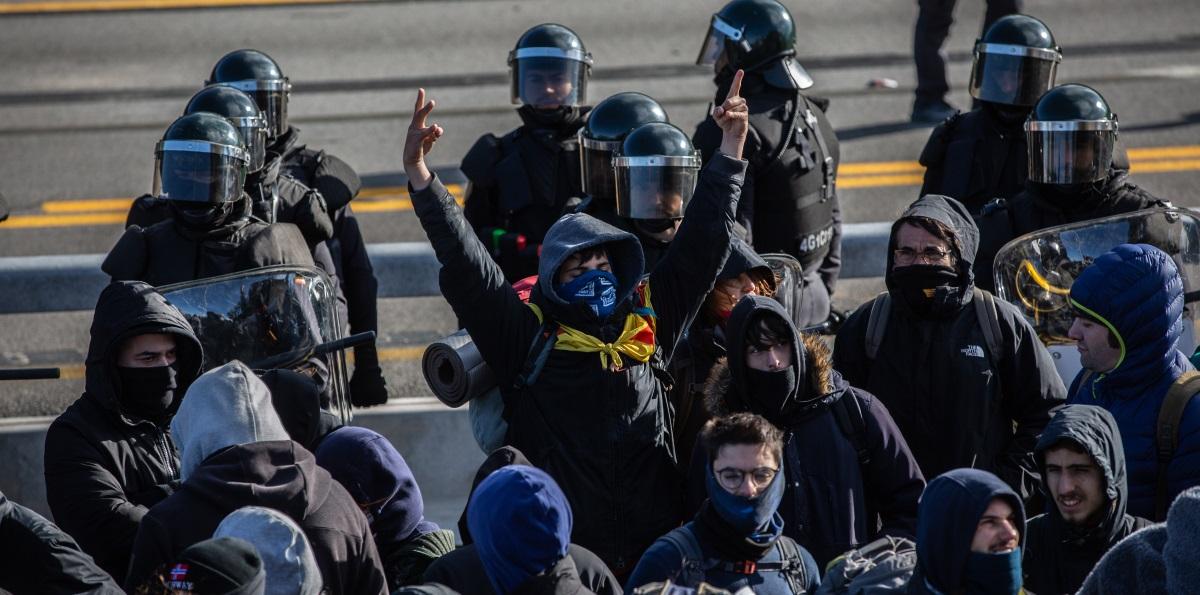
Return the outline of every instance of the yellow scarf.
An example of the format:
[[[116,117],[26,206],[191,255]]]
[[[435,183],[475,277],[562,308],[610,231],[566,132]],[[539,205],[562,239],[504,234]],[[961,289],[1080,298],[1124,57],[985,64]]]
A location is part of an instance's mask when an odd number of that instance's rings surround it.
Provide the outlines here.
[[[601,368],[610,368],[610,359],[613,368],[618,370],[624,367],[622,354],[642,363],[648,362],[656,350],[655,317],[650,304],[650,295],[648,285],[643,284],[637,291],[641,305],[627,315],[622,332],[614,343],[605,343],[593,336],[563,324],[558,324],[558,331],[554,349],[577,352],[599,352]],[[541,320],[542,316],[540,309],[533,304],[529,304]]]

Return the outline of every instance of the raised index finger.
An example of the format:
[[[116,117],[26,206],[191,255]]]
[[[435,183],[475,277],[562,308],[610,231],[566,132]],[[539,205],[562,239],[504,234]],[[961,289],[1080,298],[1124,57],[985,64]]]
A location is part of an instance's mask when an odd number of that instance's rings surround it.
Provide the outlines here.
[[[425,122],[425,118],[428,112],[422,113],[422,109],[425,104],[425,91],[423,88],[419,88],[414,108],[413,123],[418,128],[423,128],[426,126]]]
[[[744,71],[740,69],[736,71],[729,91],[727,95],[727,99],[740,96],[740,91],[744,75]]]

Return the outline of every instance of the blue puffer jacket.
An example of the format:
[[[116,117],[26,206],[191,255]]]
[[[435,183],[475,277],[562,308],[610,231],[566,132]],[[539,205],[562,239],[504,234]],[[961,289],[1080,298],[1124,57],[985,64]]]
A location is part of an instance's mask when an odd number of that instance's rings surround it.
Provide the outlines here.
[[[1124,244],[1103,255],[1084,271],[1071,287],[1070,297],[1073,305],[1089,313],[1102,322],[1118,337],[1122,352],[1116,368],[1104,374],[1093,374],[1084,381],[1082,372],[1073,383],[1068,402],[1103,406],[1116,419],[1125,449],[1129,491],[1128,514],[1154,519],[1154,501],[1157,467],[1155,433],[1159,411],[1168,389],[1181,374],[1194,368],[1177,348],[1182,329],[1183,286],[1175,265],[1168,255],[1151,246],[1142,244]],[[1194,399],[1185,411],[1179,433],[1180,444],[1168,468],[1169,501],[1188,487],[1200,484],[1200,399]]]

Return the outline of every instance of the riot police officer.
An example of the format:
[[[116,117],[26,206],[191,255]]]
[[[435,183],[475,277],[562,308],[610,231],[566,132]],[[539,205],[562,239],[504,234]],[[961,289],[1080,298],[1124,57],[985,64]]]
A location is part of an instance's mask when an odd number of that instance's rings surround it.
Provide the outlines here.
[[[521,106],[517,111],[523,125],[499,138],[489,133],[479,138],[462,160],[460,169],[469,180],[464,207],[467,220],[511,282],[537,273],[538,249],[547,230],[566,210],[568,200],[581,194],[577,132],[583,124],[586,114],[587,85],[593,60],[577,34],[568,28],[557,24],[542,24],[525,31],[509,55],[512,102]]]
[[[202,112],[214,113],[227,119],[237,128],[246,144],[250,157],[245,188],[250,197],[254,216],[267,223],[279,221],[296,224],[312,249],[332,236],[333,227],[322,195],[287,176],[280,176],[281,160],[273,154],[268,160],[268,123],[254,100],[244,92],[227,85],[214,85],[202,89],[191,98],[184,110],[184,115]],[[147,227],[170,216],[168,200],[151,195],[144,195],[135,200],[127,220],[127,226],[132,224]]]
[[[679,227],[693,192],[701,165],[701,156],[685,133],[668,122],[651,122],[637,127],[626,135],[612,161],[615,180],[615,207],[617,216],[625,220],[635,233],[643,247],[650,246],[646,255],[645,271],[650,272],[664,256]]]
[[[795,321],[801,328],[822,322],[829,313],[829,296],[833,294],[840,269],[841,221],[835,182],[840,155],[838,141],[824,112],[829,102],[808,97],[801,91],[812,86],[813,80],[795,59],[795,25],[787,8],[775,0],[733,0],[712,17],[711,25],[696,63],[714,67],[718,98],[724,98],[735,71],[742,68],[746,72],[741,94],[749,103],[750,129],[744,153],[750,163],[738,210],[738,220],[749,231],[747,239],[758,253],[784,252],[797,258],[804,269],[809,298],[820,306],[817,320]],[[710,116],[699,125],[693,139],[707,162],[719,143],[720,132]]]
[[[377,282],[361,230],[350,204],[361,188],[361,180],[353,168],[335,155],[299,143],[300,130],[288,122],[288,104],[292,85],[278,64],[268,55],[258,50],[244,49],[228,53],[216,63],[206,84],[226,84],[241,90],[252,96],[268,120],[268,141],[267,158],[269,163],[278,163],[279,178],[290,177],[304,186],[318,191],[325,201],[327,211],[332,222],[332,235],[326,242],[347,303],[350,332],[378,331],[377,298]],[[355,369],[351,384],[352,399],[356,406],[380,404],[387,400],[386,382],[382,375],[375,344],[369,343],[355,347]]]
[[[1117,117],[1099,92],[1085,85],[1067,84],[1048,90],[1037,102],[1024,126],[1028,148],[1028,178],[1023,191],[1011,199],[998,199],[984,206],[979,220],[980,248],[975,264],[976,285],[990,291],[994,285],[992,274],[996,252],[1008,241],[1023,234],[1050,227],[1149,208],[1170,206],[1169,202],[1154,196],[1128,181],[1128,172],[1112,165],[1118,130]]]
[[[299,230],[291,223],[266,224],[251,217],[251,201],[243,189],[251,157],[237,129],[229,121],[215,114],[200,112],[181,117],[170,125],[156,148],[156,171],[153,195],[167,200],[173,216],[146,228],[135,225],[128,227],[100,267],[115,280],[140,280],[156,286],[215,276],[275,264],[313,265],[313,259]]]
[[[1025,136],[1022,125],[1039,97],[1054,85],[1057,67],[1063,56],[1049,28],[1038,19],[1024,15],[1011,15],[998,19],[976,43],[969,90],[980,106],[969,112],[955,114],[934,128],[919,160],[926,169],[921,195],[937,194],[955,197],[976,215],[986,202],[998,197],[1011,198],[1022,190],[1027,173]]]
[[[629,132],[645,124],[654,123],[670,123],[667,114],[658,102],[645,94],[634,92],[623,92],[611,96],[598,103],[591,111],[579,134],[581,178],[584,200],[576,212],[585,212],[621,229],[633,233],[642,245],[647,273],[653,269],[665,254],[681,220],[677,218],[654,219],[630,218],[618,215],[616,170],[613,164],[614,155],[621,153],[622,143]],[[647,215],[651,210],[635,208],[639,215]]]

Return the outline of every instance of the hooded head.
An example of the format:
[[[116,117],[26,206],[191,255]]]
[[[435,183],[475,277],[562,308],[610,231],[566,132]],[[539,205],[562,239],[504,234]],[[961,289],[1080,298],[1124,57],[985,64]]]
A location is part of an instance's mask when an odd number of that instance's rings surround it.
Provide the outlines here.
[[[206,539],[190,546],[183,551],[175,562],[167,567],[167,576],[163,577],[165,586],[173,592],[178,592],[208,595],[263,595],[266,579],[262,561],[254,545],[241,539],[230,537]]]
[[[258,549],[266,576],[265,595],[317,595],[322,591],[323,580],[308,539],[298,525],[286,515],[271,509],[254,506],[247,506],[234,511],[224,518],[213,534],[214,538],[230,537],[245,540]]]
[[[180,450],[181,478],[185,482],[206,458],[227,447],[249,443],[290,439],[272,405],[269,391],[264,383],[245,365],[235,360],[205,373],[193,383],[171,423],[173,437]]]
[[[551,477],[541,470],[529,466],[513,465],[496,470],[480,485],[471,498],[468,514],[468,521],[478,554],[493,588],[500,595],[510,593],[530,578],[551,568],[567,554],[573,522],[572,512],[564,494]]]
[[[618,313],[627,302],[643,275],[644,259],[640,243],[634,235],[620,230],[589,215],[583,214],[569,214],[563,216],[550,227],[542,243],[535,299],[552,309],[566,315],[565,318],[574,322],[597,321],[597,315],[584,303],[569,303],[560,294],[557,273],[565,261],[572,255],[588,248],[603,246],[608,256],[616,286],[614,313]]]
[[[886,263],[885,282],[896,303],[904,304],[914,311],[936,313],[956,311],[968,301],[973,283],[972,266],[978,249],[979,233],[968,209],[960,202],[950,197],[938,195],[926,195],[912,203],[892,226]],[[948,230],[953,266],[943,267],[918,260],[907,266],[895,267],[898,235],[905,226],[913,225],[925,232],[930,225]]]
[[[176,412],[186,390],[200,373],[203,359],[201,345],[194,332],[180,311],[148,284],[138,281],[115,281],[105,288],[98,299],[90,331],[91,337],[86,363],[86,393],[108,409],[121,414],[129,414],[120,397],[124,391],[117,363],[118,355],[126,340],[142,334],[169,334],[175,339],[176,360],[172,367],[175,371],[173,398],[165,412],[168,417]]]
[[[269,390],[274,408],[291,439],[311,451],[315,450],[320,440],[331,431],[341,425],[341,420],[331,412],[321,409],[320,403],[321,397],[320,388],[312,377],[286,369],[273,369],[264,373],[261,378]]]
[[[1195,591],[1200,582],[1200,567],[1196,563],[1197,540],[1200,535],[1200,487],[1193,487],[1186,490],[1176,497],[1169,510],[1166,522],[1168,536],[1164,549],[1164,558],[1166,570],[1166,593],[1182,593]]]
[[[473,540],[469,529],[468,518],[470,498],[485,479],[498,469],[511,465],[534,466],[521,451],[511,446],[503,446],[492,452],[479,467],[473,479],[471,490],[468,498],[468,502],[463,511],[458,522],[459,535],[464,546],[472,544]]]
[[[331,476],[341,484],[368,516],[377,544],[400,543],[418,535],[438,530],[438,526],[423,519],[424,505],[420,490],[411,470],[401,455],[385,437],[373,431],[362,427],[346,426],[334,431],[325,438],[315,453],[318,464],[330,472]]]
[[[1021,500],[1009,486],[991,473],[974,469],[955,469],[937,477],[926,486],[919,503],[916,546],[918,561],[918,574],[913,580],[923,579],[939,591],[952,592],[965,587],[968,579],[967,569],[973,540],[981,518],[993,500],[1000,497],[1010,505],[1016,517],[1015,524],[1020,532],[1019,543],[1024,546],[1025,513]]]
[[[1043,490],[1051,501],[1047,514],[1052,522],[1061,526],[1065,522],[1055,502],[1056,495],[1048,480],[1046,468],[1046,456],[1048,451],[1061,446],[1081,450],[1089,456],[1097,467],[1103,480],[1102,497],[1106,500],[1102,505],[1103,516],[1099,526],[1087,528],[1094,529],[1105,542],[1114,544],[1120,533],[1120,520],[1124,518],[1128,491],[1123,443],[1115,420],[1109,412],[1101,407],[1088,405],[1068,405],[1059,410],[1045,428],[1037,443],[1034,452],[1041,477]]]
[[[1106,373],[1105,384],[1109,387],[1143,387],[1163,377],[1164,373],[1178,367],[1183,356],[1176,351],[1183,328],[1184,287],[1176,266],[1171,257],[1157,248],[1144,244],[1123,244],[1100,256],[1080,274],[1071,287],[1070,300],[1072,306],[1087,316],[1103,324],[1116,338],[1120,352],[1116,366]]]

